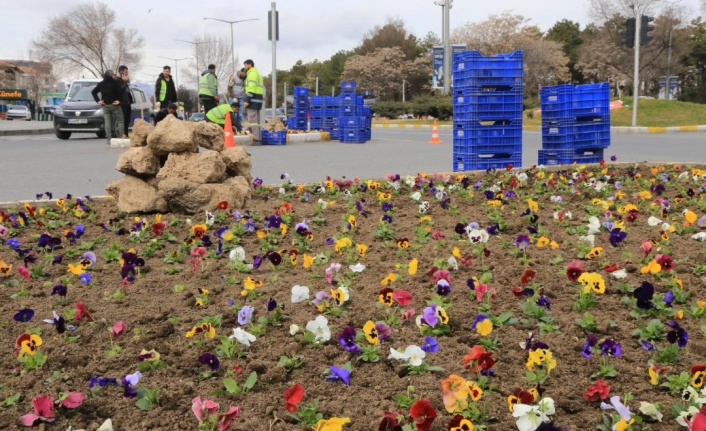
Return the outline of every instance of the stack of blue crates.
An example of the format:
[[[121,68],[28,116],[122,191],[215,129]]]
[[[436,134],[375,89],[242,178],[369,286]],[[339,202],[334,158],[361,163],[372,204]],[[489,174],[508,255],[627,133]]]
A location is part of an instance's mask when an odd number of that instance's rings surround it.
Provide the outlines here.
[[[454,110],[453,149],[454,171],[503,169],[510,165],[517,167],[522,166],[522,122],[524,78],[523,52],[519,51],[509,54],[486,57],[476,50],[455,54],[453,60],[453,106]]]
[[[364,116],[364,101],[362,96],[358,96],[356,92],[357,86],[355,82],[349,81],[345,81],[341,83],[341,93],[339,97],[340,102],[339,115],[339,141],[343,143],[365,143],[371,139],[371,133],[370,124]]]
[[[301,87],[294,87],[294,115],[288,122],[288,128],[295,130],[307,130],[309,107],[309,89]]]
[[[314,96],[311,100],[311,123],[310,125],[312,130],[319,130],[331,133],[335,132],[337,140],[338,136],[339,121],[338,123],[339,111],[339,107],[340,103],[338,98],[329,96]]]
[[[601,83],[575,86],[565,85],[541,88],[542,129],[542,149],[538,153],[539,165],[583,164],[600,163],[604,158],[604,149],[609,147],[611,142],[610,127],[610,87],[608,83]]]

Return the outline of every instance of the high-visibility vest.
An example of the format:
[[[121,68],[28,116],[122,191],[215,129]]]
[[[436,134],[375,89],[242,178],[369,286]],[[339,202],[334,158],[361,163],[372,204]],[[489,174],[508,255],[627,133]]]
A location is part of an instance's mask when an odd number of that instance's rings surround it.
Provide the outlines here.
[[[217,80],[215,74],[211,73],[208,73],[200,77],[199,82],[199,95],[215,97],[217,93]]]
[[[162,102],[165,101],[167,92],[167,83],[165,79],[162,79],[161,83],[160,94],[160,100],[158,101]]]
[[[245,83],[246,85],[245,92],[254,95],[264,95],[264,84],[263,79],[258,70],[254,67],[248,69]]]
[[[205,116],[212,122],[224,126],[225,124],[226,115],[228,115],[234,112],[231,106],[227,104],[222,104],[210,110]]]

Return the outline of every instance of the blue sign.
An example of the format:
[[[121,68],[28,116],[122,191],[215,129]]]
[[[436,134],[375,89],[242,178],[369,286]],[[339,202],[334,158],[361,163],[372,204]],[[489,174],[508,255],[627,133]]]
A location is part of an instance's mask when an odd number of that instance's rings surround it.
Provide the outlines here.
[[[444,88],[444,46],[435,46],[432,51],[433,59],[432,88],[439,89]],[[466,51],[466,45],[452,45],[452,55],[454,54],[461,53]],[[453,88],[453,78],[451,73],[451,85]]]

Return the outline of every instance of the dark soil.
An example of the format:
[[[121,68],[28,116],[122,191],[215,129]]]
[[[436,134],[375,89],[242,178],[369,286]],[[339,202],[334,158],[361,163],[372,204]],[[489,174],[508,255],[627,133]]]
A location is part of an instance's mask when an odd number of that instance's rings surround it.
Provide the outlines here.
[[[323,195],[313,185],[281,195],[277,189],[258,189],[248,209],[258,229],[267,230],[265,218],[274,214],[286,199],[293,205],[286,236],[269,245],[249,232],[224,245],[221,257],[208,256],[201,270],[193,271],[188,254],[180,265],[165,263],[165,258],[183,249],[191,233],[185,219],[202,224],[204,216],[163,216],[174,241],[148,256],[155,216],[144,217],[147,227],[139,237],[115,234],[121,229],[131,230],[135,218],[117,212],[112,201],[87,202],[92,211],[84,220],[61,212],[52,201],[35,205],[50,211],[9,232],[38,258],[28,269],[44,268],[45,275],[25,281],[16,273],[23,260],[6,244],[0,245],[0,258],[14,267],[11,277],[0,278],[0,375],[0,401],[18,393],[22,395],[17,405],[0,408],[0,429],[21,429],[20,416],[32,411],[31,398],[74,390],[86,394],[84,405],[69,415],[57,414],[57,421],[39,429],[95,429],[109,417],[117,430],[192,430],[198,427],[190,405],[194,396],[218,401],[222,411],[235,404],[243,409],[232,430],[279,430],[312,429],[287,417],[283,393],[298,382],[307,390],[301,407],[317,400],[323,417],[350,417],[349,430],[376,430],[385,411],[399,411],[396,398],[414,385],[414,397],[429,399],[439,413],[432,430],[445,430],[452,416],[443,408],[441,382],[453,373],[473,381],[478,377],[464,368],[461,360],[482,337],[470,328],[481,308],[465,280],[491,272],[490,288],[496,291],[490,302],[494,317],[511,310],[519,322],[493,330],[499,344],[494,376],[479,405],[484,416],[474,423],[490,430],[516,430],[506,399],[518,387],[531,388],[525,377],[527,354],[519,345],[532,331],[551,348],[558,365],[546,382],[544,396],[556,400],[555,425],[574,431],[595,429],[603,420],[599,404],[586,402],[582,395],[593,382],[602,358],[584,359],[581,354],[586,335],[574,322],[584,314],[573,309],[580,287],[566,278],[567,264],[581,257],[577,233],[586,226],[594,198],[606,199],[616,192],[612,183],[599,193],[577,181],[575,195],[567,182],[536,178],[538,171],[529,171],[529,182],[512,189],[513,171],[469,176],[467,189],[452,176],[445,187],[456,184],[447,208],[429,192],[431,181],[441,186],[441,179],[428,178],[421,195],[430,204],[431,230],[446,237],[421,243],[416,232],[421,216],[407,184],[392,192],[394,237],[387,241],[375,238],[383,213],[377,190],[360,191],[359,184],[339,184]],[[621,284],[637,287],[646,280],[655,284],[656,298],[670,290],[665,284],[676,275],[693,297],[681,306],[686,316],[679,322],[690,334],[689,346],[681,351],[681,362],[661,378],[676,375],[705,360],[706,348],[700,321],[689,314],[693,302],[706,299],[700,265],[704,265],[704,244],[689,238],[702,228],[684,228],[684,210],[688,208],[703,217],[705,208],[700,182],[678,180],[674,165],[653,174],[650,168],[631,168],[607,166],[607,175],[621,182],[624,196],[611,210],[632,203],[640,209],[636,222],[626,222],[628,238],[616,248],[609,243],[610,232],[603,228],[594,241],[606,250],[602,257],[585,262],[584,270],[602,273],[608,285],[605,294],[596,296],[599,306],[590,310],[598,324],[598,338],[609,337],[623,343],[623,358],[609,360],[619,374],[609,381],[612,395],[632,394],[631,411],[637,413],[640,400],[662,405],[663,423],[643,423],[643,429],[680,430],[669,410],[681,400],[679,394],[650,384],[647,365],[654,353],[643,350],[632,332],[650,319],[631,317],[635,300],[621,289]],[[388,310],[377,302],[382,280],[391,272],[405,277],[391,287],[413,293],[413,307],[419,315],[436,293],[435,283],[426,275],[438,259],[445,263],[456,246],[465,258],[478,248],[453,230],[458,223],[477,222],[483,229],[493,224],[485,191],[494,183],[518,195],[498,211],[507,228],[486,243],[487,257],[474,256],[471,266],[451,271],[453,292],[448,296],[451,335],[438,337],[440,352],[426,357],[425,362],[445,370],[418,376],[404,374],[398,361],[387,359],[390,347],[402,350],[410,344],[421,345],[425,341],[413,319],[392,327],[392,339],[382,346],[380,363],[361,363],[338,345],[338,334],[349,325],[361,331],[367,320],[383,321]],[[292,323],[303,327],[321,313],[309,302],[291,304],[291,286],[307,285],[313,294],[331,289],[323,275],[329,263],[302,268],[302,254],[293,268],[287,254],[277,269],[267,260],[249,275],[229,268],[228,252],[240,241],[249,263],[269,250],[296,249],[300,240],[294,225],[307,218],[314,237],[307,254],[331,253],[331,262],[342,263],[341,277],[351,277],[350,298],[341,316],[327,315],[333,338],[323,346],[313,347],[288,331]],[[265,301],[272,297],[284,308],[285,320],[272,326],[248,348],[246,359],[221,358],[221,370],[205,381],[199,377],[208,369],[197,361],[201,354],[215,351],[220,339],[238,326],[236,308],[247,304],[256,308],[255,319],[267,315]],[[143,349],[158,351],[168,368],[145,373],[137,388],[159,389],[160,405],[145,413],[136,407],[134,399],[124,398],[121,386],[111,387],[100,397],[90,397],[89,380],[94,376],[121,378],[138,370],[137,357]],[[537,271],[536,281],[549,299],[557,332],[540,334],[536,321],[522,312],[523,299],[512,294],[527,268]],[[659,242],[650,258],[661,252],[675,258],[674,275],[641,275],[643,241],[660,239],[659,228],[646,224],[651,214],[679,227],[668,242]],[[13,349],[15,339],[22,333],[41,328],[46,365],[23,375]],[[530,197],[539,203],[538,226],[560,249],[538,249],[536,234],[525,256],[533,261],[523,264],[514,244],[518,235],[528,234],[529,216],[522,216]],[[76,301],[83,301],[96,321],[76,323],[74,343],[41,321],[73,309]],[[123,288],[119,262],[106,263],[106,251],[112,247],[124,253],[133,248],[147,263],[131,286]],[[242,368],[242,373],[234,377],[241,385],[253,370],[260,377],[251,393],[236,395],[212,395],[223,388],[224,377]],[[90,248],[99,259],[90,271],[94,284],[85,287],[66,268]],[[223,315],[216,339],[203,342],[185,338],[186,332],[206,318]],[[347,237],[370,248],[365,258],[357,259],[355,247],[339,256],[326,239]],[[351,360],[353,372],[350,386],[327,382],[324,373],[331,364],[339,367]],[[217,250],[216,230],[237,225],[230,210],[215,211],[217,222],[206,231]],[[662,172],[671,175],[663,195],[640,201],[636,194],[659,182]],[[43,231],[62,238],[62,247],[50,253],[35,246]],[[262,282],[257,299],[241,297],[242,281],[249,276]],[[304,357],[304,367],[289,372],[277,366],[281,355]],[[74,230],[81,223],[87,233],[73,244],[64,239],[64,229]],[[26,307],[37,313],[30,323],[14,322],[13,315]],[[603,269],[613,264],[629,272],[626,280],[616,280]],[[128,325],[125,335],[111,342],[110,329],[119,320]],[[50,294],[54,284],[68,284],[68,296],[62,300]],[[411,277],[397,264],[408,264],[414,257],[419,260],[418,273]],[[657,198],[669,199],[672,207],[667,215],[654,203]],[[558,210],[571,211],[573,218],[560,222],[552,216]],[[365,199],[370,216],[359,215],[354,203]],[[348,233],[346,226],[349,214],[356,214],[358,228]],[[368,268],[354,276],[347,266],[360,261]],[[209,289],[208,304],[198,307],[199,289]],[[408,238],[411,245],[405,252],[398,249],[395,239]],[[111,360],[106,353],[114,343],[124,350]],[[577,172],[581,175],[601,176],[599,167]],[[63,264],[51,265],[53,255],[64,254]],[[317,210],[319,198],[330,203],[326,209]],[[382,180],[381,191],[392,191],[388,181]],[[550,202],[551,195],[562,196],[563,203]],[[10,215],[26,209],[20,207],[6,210]],[[485,184],[476,191],[473,186],[480,179]],[[46,382],[57,371],[63,377]],[[672,319],[665,314],[659,317],[665,324]],[[185,286],[184,292],[174,293],[177,285]],[[560,255],[564,262],[551,264]],[[115,298],[119,289],[125,298]],[[111,230],[104,233],[101,222]]]

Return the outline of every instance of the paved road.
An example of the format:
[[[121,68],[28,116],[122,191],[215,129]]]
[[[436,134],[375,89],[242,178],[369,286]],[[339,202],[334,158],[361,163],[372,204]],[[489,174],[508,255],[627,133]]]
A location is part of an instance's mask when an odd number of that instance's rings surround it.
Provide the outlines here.
[[[420,172],[446,172],[452,170],[451,130],[441,130],[442,145],[429,145],[429,130],[383,130],[375,129],[373,133],[374,140],[364,144],[341,144],[337,142],[298,144],[283,146],[247,147],[253,158],[254,174],[269,184],[277,184],[281,173],[287,172],[295,182],[311,182],[323,180],[328,174],[337,178],[361,178],[380,177],[390,173],[413,174]],[[103,195],[106,184],[121,177],[114,169],[117,157],[124,150],[107,148],[103,139],[73,137],[67,141],[61,141],[50,135],[34,136],[0,136],[0,171],[2,178],[0,201],[32,199],[36,193],[50,191],[56,194]],[[613,135],[613,146],[605,152],[606,159],[614,154],[621,162],[635,161],[696,162],[706,163],[706,133],[677,133],[661,135]],[[524,166],[531,166],[537,163],[537,151],[541,146],[541,135],[537,133],[524,133]]]

